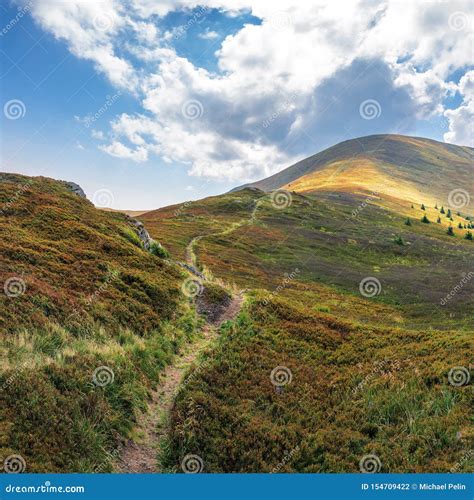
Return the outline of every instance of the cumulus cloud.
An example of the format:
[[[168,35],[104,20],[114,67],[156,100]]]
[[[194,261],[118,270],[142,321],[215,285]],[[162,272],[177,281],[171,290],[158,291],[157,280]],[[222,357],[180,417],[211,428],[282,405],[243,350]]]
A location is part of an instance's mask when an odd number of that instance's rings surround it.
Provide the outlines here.
[[[395,131],[410,133],[413,119],[425,119],[443,114],[449,119],[449,130],[444,140],[472,144],[472,77],[468,74],[457,84],[448,80],[455,71],[466,71],[471,63],[472,37],[469,33],[472,11],[469,0],[430,2],[422,0],[347,0],[342,9],[338,2],[323,0],[304,2],[297,0],[104,0],[98,3],[87,0],[36,0],[32,15],[42,27],[67,44],[73,55],[90,60],[116,87],[129,90],[140,104],[140,113],[119,115],[111,123],[107,144],[99,145],[103,152],[142,163],[155,154],[166,161],[186,164],[192,175],[229,178],[245,181],[272,174],[292,162],[332,142],[367,133]],[[173,44],[177,40],[173,30],[162,30],[161,20],[172,11],[187,12],[190,27],[197,18],[202,25],[199,37],[212,39],[218,36],[205,22],[212,13],[215,8],[229,17],[248,12],[260,20],[260,24],[245,23],[238,32],[225,36],[215,54],[218,71],[212,72],[178,54]],[[378,101],[382,111],[377,120],[362,120],[359,110],[360,100]],[[444,99],[457,91],[464,97],[458,109],[444,110]]]
[[[460,80],[458,90],[463,99],[462,105],[455,109],[446,110],[444,114],[447,118],[449,122],[449,130],[444,136],[445,141],[461,145],[474,145],[474,71],[468,71]]]

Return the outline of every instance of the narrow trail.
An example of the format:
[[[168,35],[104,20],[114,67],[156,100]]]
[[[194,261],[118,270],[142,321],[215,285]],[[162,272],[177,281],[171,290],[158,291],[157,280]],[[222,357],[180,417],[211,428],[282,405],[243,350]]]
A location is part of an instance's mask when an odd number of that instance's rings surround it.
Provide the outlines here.
[[[219,327],[226,321],[234,319],[240,311],[243,301],[243,290],[235,295],[214,323],[207,323],[202,330],[202,335],[193,342],[185,346],[182,351],[164,371],[160,378],[157,388],[153,392],[146,412],[138,416],[133,439],[129,439],[121,450],[120,457],[115,466],[116,471],[122,473],[157,473],[162,472],[158,459],[158,454],[166,440],[169,429],[169,416],[178,390],[183,380],[184,375],[189,368],[208,347],[215,341]],[[256,212],[262,200],[258,200],[253,208],[249,218],[235,223],[222,231],[206,235],[195,236],[186,247],[185,258],[188,269],[195,274],[200,274],[197,270],[197,257],[194,250],[195,244],[206,236],[225,235],[246,224],[254,222],[256,218]]]
[[[205,325],[202,331],[202,335],[194,342],[187,345],[180,354],[176,356],[174,362],[166,368],[160,378],[160,382],[156,390],[152,394],[152,398],[146,413],[140,415],[137,421],[135,432],[136,438],[127,442],[122,450],[120,460],[116,466],[117,472],[126,473],[154,473],[161,472],[157,457],[158,453],[168,434],[169,415],[177,392],[187,370],[212,343],[216,339],[219,326],[226,321],[234,319],[240,311],[243,300],[242,293],[234,296],[229,304],[215,323]]]

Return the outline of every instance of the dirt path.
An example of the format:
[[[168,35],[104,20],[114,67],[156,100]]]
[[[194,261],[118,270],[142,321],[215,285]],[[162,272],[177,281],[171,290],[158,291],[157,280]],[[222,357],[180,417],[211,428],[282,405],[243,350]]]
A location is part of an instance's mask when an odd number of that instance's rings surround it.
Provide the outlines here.
[[[201,337],[186,346],[181,354],[176,357],[173,363],[164,370],[157,390],[153,392],[151,401],[146,412],[138,417],[135,432],[135,437],[127,442],[122,450],[120,460],[116,465],[117,472],[128,473],[152,473],[161,472],[158,461],[157,455],[168,434],[169,415],[177,392],[185,373],[204,350],[210,346],[217,336],[218,327],[225,321],[234,319],[239,312],[243,301],[242,293],[235,296],[214,324],[207,324],[203,329]]]
[[[197,340],[184,347],[182,352],[174,360],[172,364],[165,369],[157,388],[152,394],[152,399],[146,412],[138,417],[133,438],[128,440],[121,452],[120,459],[115,467],[118,472],[127,473],[148,473],[161,472],[158,460],[158,454],[167,437],[169,425],[169,416],[177,392],[181,384],[184,375],[188,369],[205,349],[209,347],[216,338],[219,326],[225,321],[234,319],[240,311],[243,300],[243,291],[234,296],[217,320],[212,324],[208,323],[203,329],[202,334]],[[200,235],[193,238],[186,248],[185,258],[188,270],[195,274],[201,274],[196,270],[197,260],[194,245],[207,235]],[[222,231],[208,235],[225,235],[246,224],[253,223],[256,218],[256,212],[261,202],[259,199],[255,204],[249,217],[234,223]]]

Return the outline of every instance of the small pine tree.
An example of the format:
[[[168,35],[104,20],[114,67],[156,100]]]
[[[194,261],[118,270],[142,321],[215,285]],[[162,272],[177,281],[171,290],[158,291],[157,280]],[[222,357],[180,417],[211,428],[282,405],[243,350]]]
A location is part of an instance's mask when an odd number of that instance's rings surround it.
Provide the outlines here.
[[[405,225],[410,226],[412,225],[410,218],[408,217],[405,222]]]
[[[401,246],[404,246],[405,245],[404,241],[401,236],[398,236],[395,240],[394,239],[395,243]]]
[[[451,209],[448,209],[447,216],[448,218],[452,218]]]
[[[461,214],[458,210],[457,214],[460,218],[461,216]]]
[[[443,206],[442,205],[440,212],[441,214],[445,214],[445,210]]]
[[[473,240],[473,236],[471,232],[469,231],[468,231],[465,236],[466,241],[467,240],[471,240],[471,241]]]
[[[428,224],[430,223],[430,222],[426,215],[425,214],[421,220],[421,222]]]
[[[453,236],[454,236],[454,231],[452,227],[453,226],[449,226],[447,232],[448,235]]]
[[[411,206],[412,210],[414,207],[413,203]]]
[[[441,223],[441,219],[438,215],[437,222],[437,223]]]
[[[426,209],[423,203],[421,206],[421,210],[426,210]]]
[[[459,222],[458,227],[458,228],[463,229],[463,227],[462,223]]]
[[[435,209],[438,210],[438,206],[436,202],[435,207]]]

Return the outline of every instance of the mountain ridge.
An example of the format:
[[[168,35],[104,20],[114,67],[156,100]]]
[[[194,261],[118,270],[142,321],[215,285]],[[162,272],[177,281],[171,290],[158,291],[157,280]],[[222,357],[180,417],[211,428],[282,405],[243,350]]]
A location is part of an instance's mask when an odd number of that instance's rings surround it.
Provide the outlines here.
[[[474,186],[472,175],[474,171],[474,149],[466,146],[458,146],[425,138],[388,134],[379,134],[344,141],[302,160],[267,178],[235,188],[232,192],[253,186],[267,192],[282,189],[304,193],[327,191],[362,193],[367,192],[375,192],[413,202],[446,203],[449,193],[455,188],[466,188],[469,192]],[[467,205],[470,211],[474,210],[473,202],[469,199]]]

